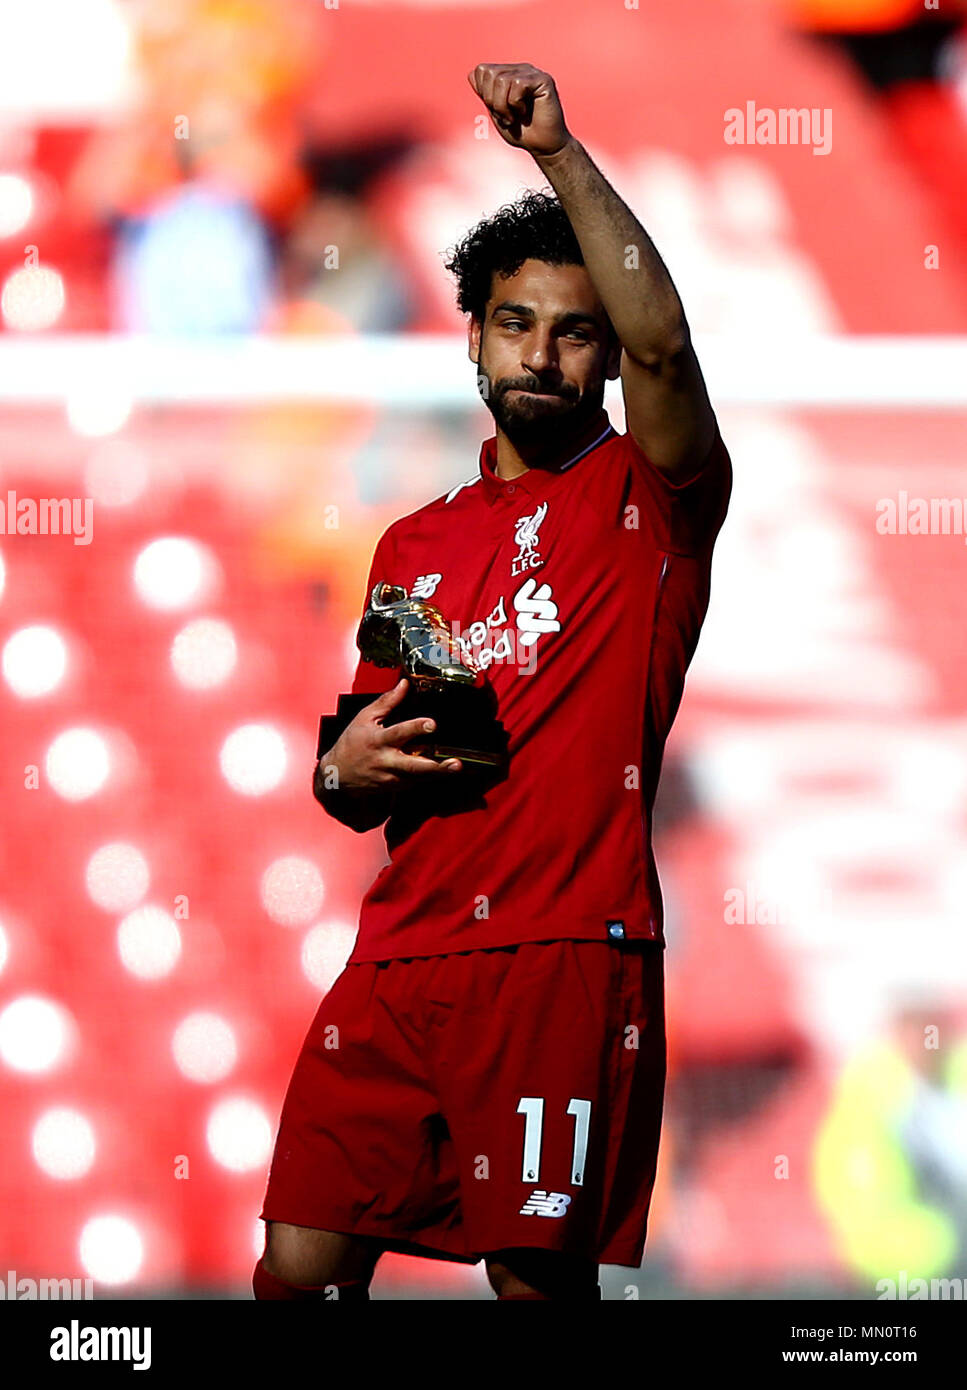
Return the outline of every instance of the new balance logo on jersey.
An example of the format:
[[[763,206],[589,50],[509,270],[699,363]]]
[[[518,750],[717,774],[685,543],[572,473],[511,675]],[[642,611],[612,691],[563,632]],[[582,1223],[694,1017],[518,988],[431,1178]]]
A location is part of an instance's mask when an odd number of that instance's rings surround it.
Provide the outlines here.
[[[426,599],[433,594],[442,578],[442,573],[432,573],[418,576],[409,590],[409,597]]]
[[[531,1193],[518,1214],[527,1216],[532,1215],[559,1218],[565,1215],[572,1199],[569,1195],[538,1189]]]
[[[511,575],[516,576],[526,571],[540,566],[542,559],[537,549],[538,543],[538,530],[547,513],[548,503],[543,501],[533,514],[518,519],[515,530],[515,542],[519,548],[519,553],[511,562]]]

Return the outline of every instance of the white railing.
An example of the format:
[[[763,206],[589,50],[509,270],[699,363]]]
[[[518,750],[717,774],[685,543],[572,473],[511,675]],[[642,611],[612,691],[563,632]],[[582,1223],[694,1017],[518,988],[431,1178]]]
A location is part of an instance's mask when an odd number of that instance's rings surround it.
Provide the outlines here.
[[[291,400],[358,401],[408,407],[471,407],[478,399],[463,335],[271,336],[198,340],[109,335],[6,335],[0,335],[0,403],[59,402],[89,395],[129,397],[133,402],[232,403]],[[695,334],[695,342],[713,401],[718,405],[857,407],[967,408],[967,337],[811,336],[753,340]],[[609,383],[607,400],[620,400],[618,383]]]

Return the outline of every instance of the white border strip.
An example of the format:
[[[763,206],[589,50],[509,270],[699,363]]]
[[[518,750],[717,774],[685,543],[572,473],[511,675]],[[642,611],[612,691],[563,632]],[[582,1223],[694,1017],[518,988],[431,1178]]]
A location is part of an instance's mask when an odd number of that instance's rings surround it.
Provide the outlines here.
[[[207,339],[106,335],[28,335],[0,334],[0,402],[24,404],[121,395],[135,401],[204,404],[286,401],[376,402],[392,406],[469,408],[480,403],[464,337],[457,335],[305,335]],[[895,337],[823,336],[745,339],[695,334],[695,345],[715,405],[747,405],[893,408],[924,407],[967,409],[967,337]],[[617,382],[611,382],[607,398],[621,399]]]

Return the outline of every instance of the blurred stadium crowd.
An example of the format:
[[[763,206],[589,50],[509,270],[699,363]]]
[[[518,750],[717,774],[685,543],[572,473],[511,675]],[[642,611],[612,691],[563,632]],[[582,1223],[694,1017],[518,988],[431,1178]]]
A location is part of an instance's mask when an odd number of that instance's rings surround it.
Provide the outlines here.
[[[570,125],[651,232],[679,285],[694,332],[734,339],[754,384],[758,359],[783,353],[800,373],[808,334],[909,334],[912,376],[920,337],[967,333],[967,32],[962,4],[933,11],[906,0],[694,0],[687,8],[548,0],[328,5],[306,0],[1,0],[0,23],[0,766],[5,813],[0,855],[0,1274],[94,1278],[100,1293],[245,1294],[262,1233],[256,1220],[284,1087],[308,1021],[350,951],[359,897],[384,858],[380,836],[356,837],[321,814],[309,792],[317,717],[350,685],[368,558],[384,525],[472,474],[490,421],[472,390],[456,402],[431,379],[411,401],[390,400],[385,378],[414,340],[461,333],[442,254],[474,220],[538,180],[481,125],[464,75],[479,60],[535,61],[556,75]],[[659,1180],[644,1272],[614,1276],[656,1294],[821,1292],[871,1297],[877,1278],[967,1276],[967,819],[966,664],[952,596],[962,590],[963,538],[876,533],[880,498],[960,495],[967,408],[869,407],[862,376],[837,408],[722,403],[719,417],[736,466],[736,498],[717,553],[713,602],[658,796],[657,854],[668,906],[670,1078]],[[399,349],[351,401],[256,380],[232,346],[250,338],[388,337]],[[132,359],[153,339],[216,345],[219,389],[147,397],[97,373],[96,339],[128,334]],[[831,150],[723,142],[723,114],[746,105],[832,111]],[[486,1296],[481,1271],[390,1257],[375,1295]],[[93,540],[16,531],[16,498],[92,499]],[[1,377],[29,346],[40,377],[28,400]],[[222,387],[235,371],[246,383],[231,404]]]

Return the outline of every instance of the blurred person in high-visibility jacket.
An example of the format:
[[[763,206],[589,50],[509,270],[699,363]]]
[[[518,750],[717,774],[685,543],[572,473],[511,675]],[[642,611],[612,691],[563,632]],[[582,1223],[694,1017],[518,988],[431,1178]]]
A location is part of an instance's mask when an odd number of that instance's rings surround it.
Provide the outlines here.
[[[848,1270],[859,1280],[897,1279],[904,1270],[910,1278],[944,1277],[967,1268],[967,1030],[949,1010],[910,1001],[897,1009],[887,1035],[863,1047],[847,1061],[835,1085],[832,1104],[818,1132],[814,1153],[814,1178],[818,1200],[829,1218]]]

